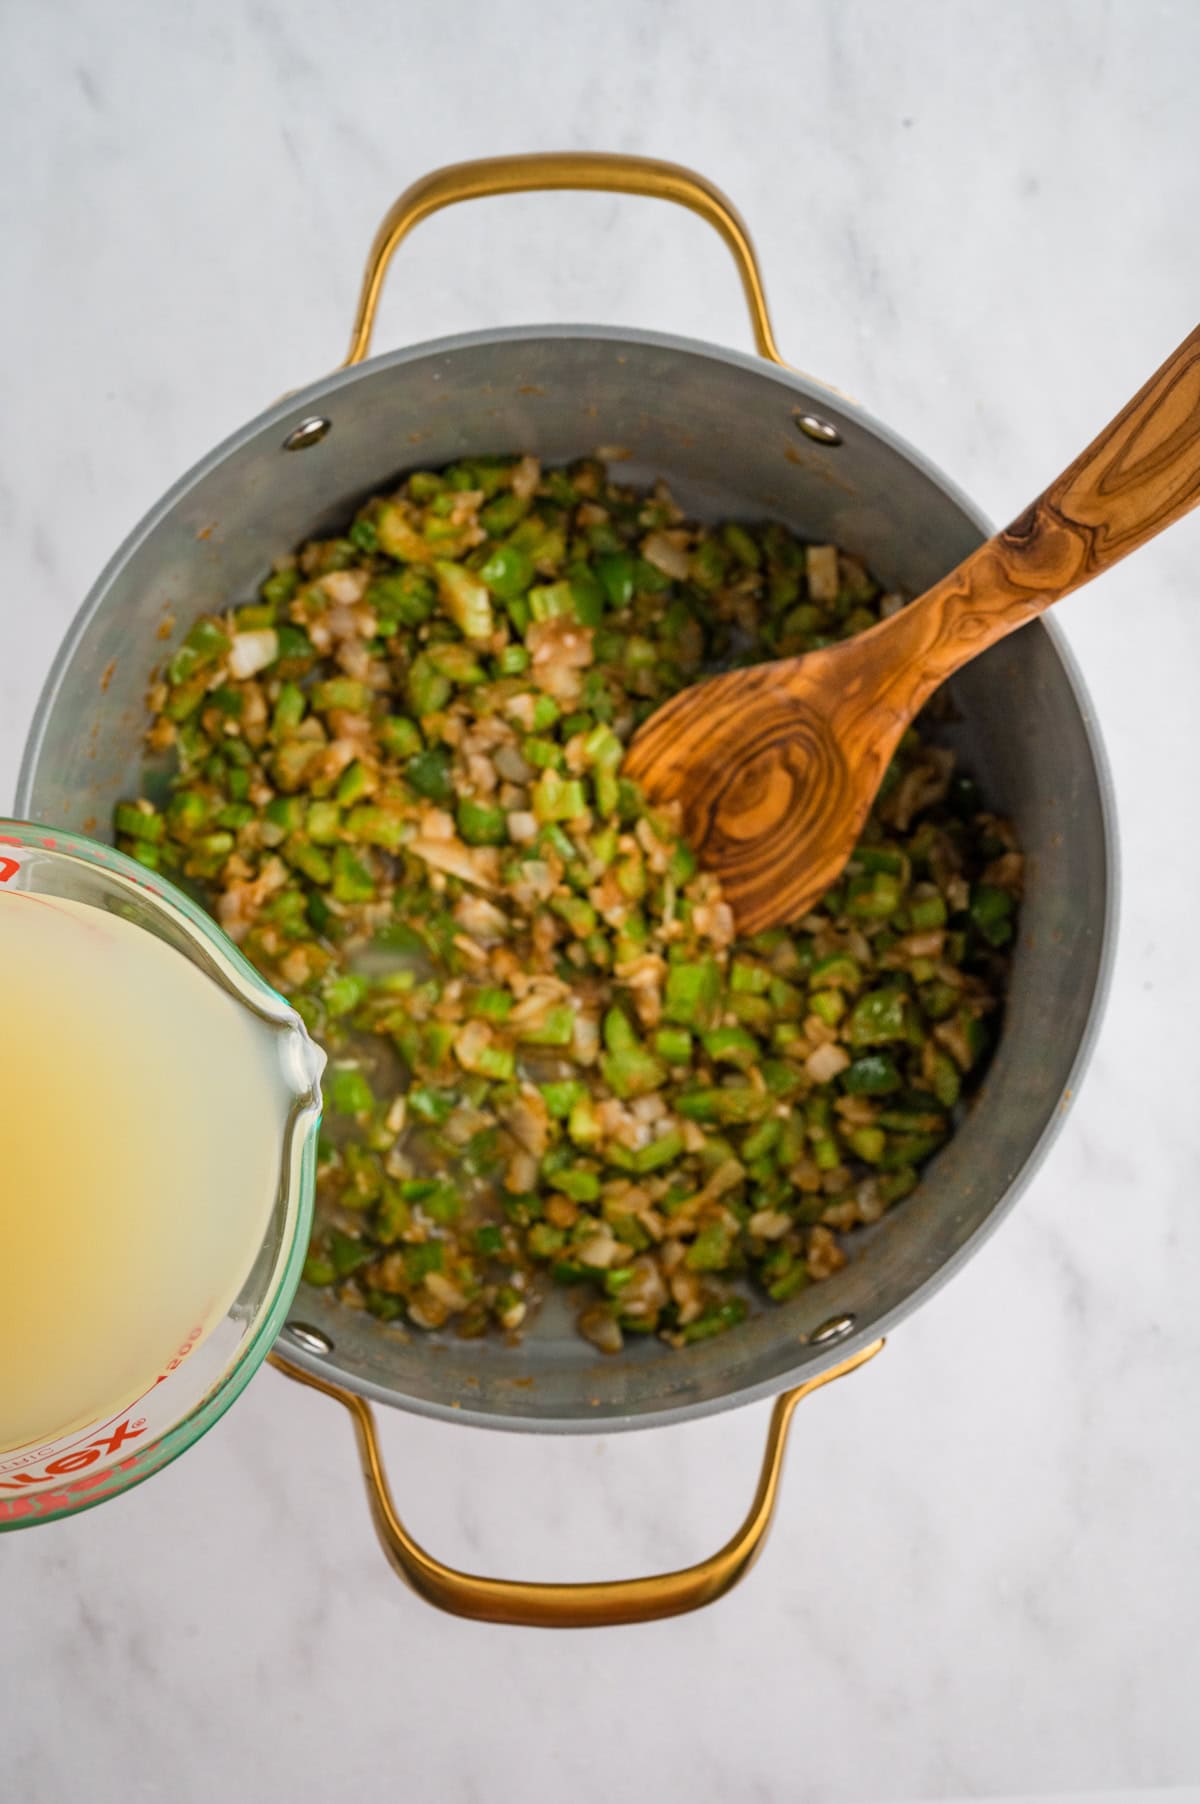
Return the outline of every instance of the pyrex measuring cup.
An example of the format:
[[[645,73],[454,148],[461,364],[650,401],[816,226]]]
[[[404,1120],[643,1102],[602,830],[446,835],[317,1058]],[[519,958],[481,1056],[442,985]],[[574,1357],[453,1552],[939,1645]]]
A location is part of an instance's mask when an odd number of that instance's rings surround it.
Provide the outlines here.
[[[128,1489],[185,1451],[236,1399],[268,1352],[285,1318],[305,1258],[311,1217],[324,1056],[311,1042],[298,1015],[268,986],[207,916],[169,883],[109,847],[31,824],[0,820],[0,908],[7,889],[60,898],[118,915],[169,945],[212,978],[236,1003],[255,1013],[268,1033],[276,1034],[286,1111],[278,1152],[278,1175],[266,1226],[233,1303],[205,1333],[181,1321],[179,1344],[143,1395],[114,1414],[58,1436],[0,1452],[0,1531],[73,1514]],[[3,1183],[3,1100],[0,1096],[0,1187]],[[0,1245],[3,1240],[4,1198],[0,1190]],[[169,1173],[164,1180],[164,1207],[170,1207]],[[3,1023],[3,975],[0,971],[0,1033]]]

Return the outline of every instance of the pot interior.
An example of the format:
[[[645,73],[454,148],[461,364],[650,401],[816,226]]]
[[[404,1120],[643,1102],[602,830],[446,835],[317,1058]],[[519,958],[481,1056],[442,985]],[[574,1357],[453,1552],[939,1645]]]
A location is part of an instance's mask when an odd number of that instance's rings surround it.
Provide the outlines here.
[[[846,402],[790,373],[729,351],[653,336],[568,326],[472,335],[390,355],[316,384],[261,416],[182,479],[120,549],[85,603],[50,677],[28,745],[16,812],[107,839],[115,800],[138,791],[147,679],[199,612],[249,598],[276,555],[345,519],[362,499],[412,467],[436,467],[464,455],[529,451],[549,462],[619,450],[622,479],[645,484],[663,476],[684,509],[704,519],[768,516],[862,556],[885,585],[915,595],[951,568],[983,537],[981,518],[935,471]],[[945,730],[991,806],[1013,817],[1027,860],[1027,887],[1003,1036],[969,1116],[909,1199],[851,1242],[847,1269],[779,1307],[764,1302],[738,1331],[677,1352],[649,1339],[605,1359],[577,1335],[565,1300],[552,1297],[519,1347],[387,1328],[302,1286],[291,1314],[331,1342],[325,1356],[283,1339],[287,1357],[374,1397],[454,1419],[563,1430],[642,1425],[771,1393],[879,1335],[957,1264],[1001,1213],[1053,1130],[1090,1038],[1105,966],[1111,863],[1105,782],[1084,695],[1051,632],[1036,623],[999,644],[952,682],[960,722]],[[800,430],[798,417],[813,414],[837,428],[840,445],[818,444]],[[303,450],[284,448],[296,426],[317,417],[329,426]],[[811,1340],[821,1323],[848,1314],[854,1325],[833,1343]]]

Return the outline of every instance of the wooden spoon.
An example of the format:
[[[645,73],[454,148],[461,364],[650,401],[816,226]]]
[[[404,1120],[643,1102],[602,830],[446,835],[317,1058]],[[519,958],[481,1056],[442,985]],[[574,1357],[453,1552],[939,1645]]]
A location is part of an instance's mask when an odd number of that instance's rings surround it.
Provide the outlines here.
[[[741,932],[753,932],[801,917],[836,879],[854,849],[897,743],[929,696],[954,671],[1184,515],[1200,500],[1200,326],[1077,460],[1017,519],[911,604],[857,637],[798,657],[729,672],[683,691],[655,712],[634,736],[624,767],[653,800],[682,802],[682,832],[708,869],[718,873]]]

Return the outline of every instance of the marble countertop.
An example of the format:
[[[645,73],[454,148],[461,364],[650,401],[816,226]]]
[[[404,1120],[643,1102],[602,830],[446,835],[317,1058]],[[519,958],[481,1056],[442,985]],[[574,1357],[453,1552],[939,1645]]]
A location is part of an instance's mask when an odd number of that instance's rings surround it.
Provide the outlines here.
[[[186,1459],[117,1504],[0,1544],[0,1797],[48,1801],[273,1797],[309,1804],[369,1787],[438,1800],[688,1798],[697,1804],[1164,1793],[1200,1780],[1197,1640],[1200,1629],[1200,1237],[1195,1140],[1200,840],[1195,827],[1200,516],[1060,610],[1108,739],[1124,840],[1123,922],[1112,999],[1088,1081],[1022,1205],[961,1275],[897,1333],[884,1358],[800,1411],[772,1544],[744,1587],[707,1614],[640,1629],[556,1636],[466,1625],[435,1614],[393,1580],[373,1540],[344,1417],[270,1371]],[[110,550],[174,477],[231,428],[341,356],[365,247],[393,194],[436,163],[494,151],[571,146],[637,151],[690,162],[727,188],[755,231],[784,354],[866,400],[999,518],[1017,511],[1195,325],[1200,268],[1196,215],[1198,11],[1184,0],[1025,0],[1005,6],[610,0],[606,7],[357,5],[63,0],[0,18],[3,429],[0,433],[0,806],[10,801],[30,710],[55,645]],[[758,1407],[661,1433],[585,1440],[507,1438],[388,1414],[382,1433],[403,1513],[443,1556],[478,1570],[542,1577],[619,1575],[682,1563],[712,1548],[742,1514],[767,1418]],[[740,295],[721,248],[696,221],[645,202],[555,197],[490,203],[423,226],[388,287],[379,344],[531,319],[603,319],[747,346]]]

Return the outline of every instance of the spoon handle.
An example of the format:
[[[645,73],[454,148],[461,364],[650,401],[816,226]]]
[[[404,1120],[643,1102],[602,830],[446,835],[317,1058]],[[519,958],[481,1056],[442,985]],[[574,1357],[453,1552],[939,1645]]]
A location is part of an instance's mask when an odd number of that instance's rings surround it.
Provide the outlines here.
[[[910,606],[873,631],[888,640],[887,663],[895,669],[901,660],[914,690],[908,704],[913,713],[954,670],[1067,594],[1093,579],[1200,503],[1200,330],[1198,326],[1086,449],[1010,525],[992,537]]]
[[[1077,459],[997,539],[1020,584],[1039,588],[1045,606],[1095,577],[1185,514],[1200,501],[1200,330],[1198,326]]]

